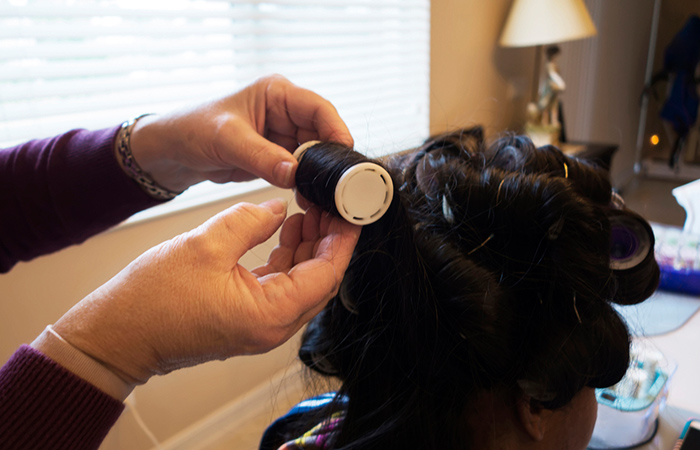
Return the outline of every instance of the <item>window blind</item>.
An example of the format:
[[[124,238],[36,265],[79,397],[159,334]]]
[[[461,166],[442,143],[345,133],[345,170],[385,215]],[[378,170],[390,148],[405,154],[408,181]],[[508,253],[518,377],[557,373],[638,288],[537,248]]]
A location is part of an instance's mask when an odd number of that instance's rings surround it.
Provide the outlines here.
[[[350,128],[359,151],[375,156],[414,146],[428,135],[429,52],[429,0],[269,0],[265,1],[211,0],[11,0],[0,3],[0,147],[39,137],[55,135],[76,127],[94,129],[111,126],[145,112],[163,112],[226,95],[267,74],[280,72],[298,85],[314,90],[332,102]],[[211,192],[214,185],[194,188],[194,192]]]

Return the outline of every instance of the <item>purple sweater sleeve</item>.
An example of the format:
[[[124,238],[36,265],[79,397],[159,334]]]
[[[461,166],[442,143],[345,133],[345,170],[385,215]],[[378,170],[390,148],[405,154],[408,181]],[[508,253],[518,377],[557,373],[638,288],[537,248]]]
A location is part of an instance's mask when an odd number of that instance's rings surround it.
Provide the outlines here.
[[[118,127],[96,131],[73,130],[57,137],[32,141],[12,148],[0,150],[0,272],[7,272],[19,261],[25,261],[84,241],[88,238],[124,220],[134,213],[159,203],[141,190],[136,183],[124,174],[113,155],[113,145]]]
[[[0,370],[0,448],[7,450],[51,449],[58,450],[96,450],[125,407],[122,403],[69,372],[41,353],[24,344]]]

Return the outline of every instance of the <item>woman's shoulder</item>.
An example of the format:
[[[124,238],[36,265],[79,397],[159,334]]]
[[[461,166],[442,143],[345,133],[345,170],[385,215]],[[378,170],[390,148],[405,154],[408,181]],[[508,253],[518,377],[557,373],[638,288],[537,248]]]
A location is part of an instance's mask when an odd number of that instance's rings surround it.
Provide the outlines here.
[[[340,395],[336,392],[328,392],[302,401],[289,410],[290,411],[276,420],[266,429],[262,437],[259,450],[276,450],[285,443],[290,440],[300,436],[309,430],[315,425],[322,421],[324,413],[333,409],[337,412],[342,412],[347,404],[347,397]]]

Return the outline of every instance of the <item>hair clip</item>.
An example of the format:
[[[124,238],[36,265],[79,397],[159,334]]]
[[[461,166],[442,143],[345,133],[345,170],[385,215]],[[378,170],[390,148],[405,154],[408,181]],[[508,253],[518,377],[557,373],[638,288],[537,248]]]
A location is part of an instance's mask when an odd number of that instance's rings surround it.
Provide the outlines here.
[[[568,179],[569,174],[568,167],[568,166],[566,162],[563,163],[565,175],[565,177],[563,178]]]
[[[340,215],[348,222],[359,225],[365,225],[373,223],[380,219],[389,208],[393,199],[393,182],[389,173],[382,167],[372,162],[364,162],[349,167],[341,176],[335,188],[335,194],[334,198],[336,207]],[[299,146],[292,155],[300,162],[304,155],[311,147],[323,143],[320,141],[309,141]]]
[[[467,257],[468,256],[485,246],[494,236],[493,232],[492,234],[485,239],[482,243],[467,253]]]
[[[582,324],[582,321],[579,312],[577,308],[576,298],[576,294],[574,291],[573,300],[573,308],[577,318],[579,324]]]
[[[504,183],[505,182],[505,178],[503,178],[499,184],[497,191],[496,203],[498,203],[500,199],[501,190]]]
[[[622,196],[618,193],[616,191],[612,190],[611,192],[611,196],[610,207],[616,210],[621,210],[625,208],[625,202]]]
[[[449,204],[447,199],[445,195],[443,195],[442,200],[442,209],[443,215],[448,224],[452,225],[453,223],[454,225],[454,215],[451,207]]]

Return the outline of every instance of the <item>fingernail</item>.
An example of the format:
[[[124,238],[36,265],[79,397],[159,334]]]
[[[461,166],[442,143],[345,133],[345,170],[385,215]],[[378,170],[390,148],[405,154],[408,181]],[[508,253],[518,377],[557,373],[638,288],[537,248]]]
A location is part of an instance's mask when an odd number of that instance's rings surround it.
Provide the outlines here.
[[[286,213],[288,205],[288,201],[282,198],[274,198],[276,199],[269,200],[265,202],[260,205],[268,209],[272,212],[277,215],[281,214]]]
[[[292,185],[291,180],[292,173],[293,169],[293,163],[284,161],[277,164],[273,170],[273,175],[278,185],[282,187],[288,187]]]

